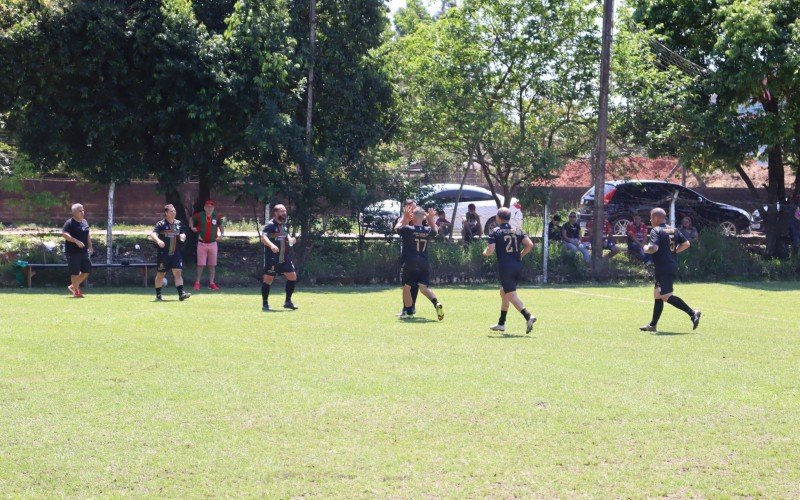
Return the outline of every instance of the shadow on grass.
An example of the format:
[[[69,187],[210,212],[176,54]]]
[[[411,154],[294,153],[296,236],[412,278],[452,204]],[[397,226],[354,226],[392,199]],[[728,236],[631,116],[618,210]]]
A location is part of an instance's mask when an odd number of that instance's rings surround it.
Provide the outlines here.
[[[651,334],[654,336],[678,336],[691,335],[695,335],[698,333],[694,332],[682,332],[661,331]]]
[[[408,318],[400,320],[397,320],[401,323],[415,324],[418,323],[434,323],[439,321],[427,318],[415,317],[413,318]]]
[[[504,333],[504,334],[491,335],[487,335],[487,338],[496,339],[532,339],[533,337],[529,335],[508,334]]]

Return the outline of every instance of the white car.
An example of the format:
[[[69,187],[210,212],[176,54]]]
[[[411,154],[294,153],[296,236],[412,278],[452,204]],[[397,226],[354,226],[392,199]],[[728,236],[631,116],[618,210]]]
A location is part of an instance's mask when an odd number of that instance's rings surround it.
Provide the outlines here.
[[[466,213],[469,204],[473,203],[484,227],[484,235],[496,225],[495,218],[498,208],[493,196],[489,190],[478,186],[464,185],[461,194],[456,215],[454,221],[454,235],[460,235],[462,227],[462,220]],[[420,192],[425,193],[423,200],[418,200],[418,204],[424,207],[433,206],[444,209],[447,220],[451,220],[453,216],[453,210],[459,189],[460,184],[435,184],[421,187]],[[384,200],[367,207],[361,218],[365,220],[371,218],[370,226],[376,231],[385,230],[392,227],[400,216],[401,204],[398,200]],[[521,229],[523,217],[520,203],[516,198],[512,198],[510,203],[511,217],[510,225]],[[503,196],[498,195],[502,204],[504,200]]]

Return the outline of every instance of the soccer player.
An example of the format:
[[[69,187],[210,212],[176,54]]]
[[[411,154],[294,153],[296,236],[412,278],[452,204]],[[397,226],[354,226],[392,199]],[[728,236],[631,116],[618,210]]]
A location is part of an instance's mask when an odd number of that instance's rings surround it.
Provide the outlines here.
[[[437,233],[435,222],[436,213],[434,209],[429,209],[427,213],[421,207],[405,206],[402,216],[396,225],[394,230],[402,237],[403,281],[403,298],[405,314],[400,318],[412,318],[415,314],[411,291],[412,286],[418,285],[421,293],[431,301],[436,309],[438,321],[442,321],[444,317],[443,303],[439,302],[429,285],[430,266],[428,260],[428,247],[431,240]],[[423,222],[427,217],[428,227],[423,226]]]
[[[266,312],[270,310],[268,299],[269,299],[270,288],[275,276],[279,273],[283,274],[286,279],[284,308],[294,310],[299,309],[292,303],[292,296],[295,289],[297,277],[296,271],[292,261],[292,247],[297,240],[289,235],[287,221],[287,211],[285,205],[279,204],[272,207],[273,219],[267,222],[262,231],[261,240],[265,247],[262,289],[262,310]]]
[[[65,252],[67,257],[71,283],[68,287],[74,298],[83,298],[80,286],[89,276],[92,270],[90,256],[93,252],[92,242],[90,236],[89,224],[84,217],[84,208],[81,204],[77,203],[71,206],[72,217],[66,221],[62,229],[62,236],[65,240]]]
[[[187,299],[192,295],[183,289],[181,246],[186,239],[185,229],[180,220],[176,220],[176,208],[171,204],[166,204],[164,208],[165,217],[156,224],[148,238],[157,245],[157,269],[155,281],[156,301],[162,301],[162,287],[165,274],[171,270],[174,278],[180,302]]]
[[[699,326],[701,311],[690,308],[682,299],[673,294],[673,284],[678,271],[677,254],[689,248],[691,244],[680,232],[666,225],[666,212],[660,208],[656,208],[651,211],[651,223],[653,227],[650,233],[648,242],[644,247],[644,253],[652,255],[655,271],[654,308],[651,322],[639,329],[642,331],[657,332],[657,324],[662,313],[665,302],[685,312],[691,319],[694,330]]]
[[[419,285],[412,285],[411,289],[412,305],[412,315],[416,313],[416,303],[419,291]],[[401,281],[404,274],[404,264],[403,249],[404,247],[401,243],[400,265],[401,263],[400,269]],[[417,208],[416,202],[412,199],[406,199],[405,201],[403,210],[410,206],[412,210]],[[407,315],[407,311],[404,303],[400,314],[396,315],[402,319]],[[402,213],[399,220],[402,219]],[[438,231],[438,224],[437,229]]]
[[[496,215],[497,226],[490,233],[488,237],[488,247],[483,251],[483,256],[489,256],[496,252],[499,276],[501,283],[500,293],[501,299],[501,310],[498,324],[492,326],[489,330],[504,332],[509,304],[513,304],[526,320],[526,334],[530,333],[537,318],[529,313],[516,292],[522,268],[521,260],[532,250],[534,245],[532,241],[522,230],[513,228],[510,226],[511,213],[508,208],[500,208]]]
[[[217,241],[224,237],[222,220],[215,211],[215,202],[211,200],[207,200],[204,204],[204,210],[194,214],[190,220],[190,229],[194,232],[198,234],[197,249],[197,276],[194,285],[194,290],[200,290],[201,286],[200,282],[204,269],[207,265],[209,269],[209,288],[217,292],[219,288],[215,281],[215,272],[217,263],[218,249]]]

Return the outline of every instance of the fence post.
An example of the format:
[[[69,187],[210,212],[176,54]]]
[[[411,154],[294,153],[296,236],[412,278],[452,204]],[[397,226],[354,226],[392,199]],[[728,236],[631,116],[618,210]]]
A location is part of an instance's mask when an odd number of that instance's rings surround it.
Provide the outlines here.
[[[544,210],[543,239],[542,237],[543,245],[543,283],[546,284],[548,280],[548,271],[549,249],[549,226],[550,222],[549,211],[549,205],[550,197],[548,193],[544,206]]]

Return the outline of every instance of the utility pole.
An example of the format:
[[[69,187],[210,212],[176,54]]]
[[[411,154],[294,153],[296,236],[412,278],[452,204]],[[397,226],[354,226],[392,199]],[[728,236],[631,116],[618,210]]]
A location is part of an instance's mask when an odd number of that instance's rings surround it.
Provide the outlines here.
[[[316,0],[310,0],[309,23],[310,34],[309,43],[309,67],[307,89],[307,105],[306,128],[306,148],[309,159],[312,152],[312,134],[313,112],[313,98],[315,63],[316,27]]]
[[[598,137],[593,176],[594,180],[594,203],[592,235],[592,268],[594,276],[599,276],[602,272],[602,249],[604,214],[605,175],[607,155],[608,121],[608,104],[610,89],[610,66],[614,8],[613,0],[604,0],[604,9],[602,35],[602,48],[601,55],[600,78],[599,114],[598,121]]]

